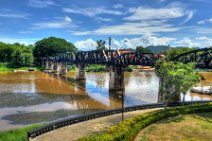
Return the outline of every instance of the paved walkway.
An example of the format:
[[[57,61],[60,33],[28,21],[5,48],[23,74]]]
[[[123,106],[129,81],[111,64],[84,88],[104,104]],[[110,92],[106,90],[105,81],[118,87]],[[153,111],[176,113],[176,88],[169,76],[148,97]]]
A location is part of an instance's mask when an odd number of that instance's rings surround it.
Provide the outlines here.
[[[122,118],[122,114],[116,114],[114,115],[108,116],[90,120],[82,122],[72,125],[61,128],[47,133],[30,140],[31,141],[73,141],[83,137],[86,136],[93,134],[100,131],[104,131],[106,130],[113,125],[114,125],[120,122]],[[162,109],[160,108],[157,108],[153,109],[141,110],[129,112],[124,113],[124,119],[127,119],[141,114],[146,113],[157,110]]]

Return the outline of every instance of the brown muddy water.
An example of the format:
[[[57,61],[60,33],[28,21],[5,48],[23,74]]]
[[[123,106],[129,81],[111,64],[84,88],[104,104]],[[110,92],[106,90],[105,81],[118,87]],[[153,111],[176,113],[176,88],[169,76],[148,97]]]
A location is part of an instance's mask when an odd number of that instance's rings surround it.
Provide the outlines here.
[[[68,73],[68,77],[47,74],[42,72],[11,72],[9,73],[0,73],[0,131],[21,127],[31,124],[52,121],[60,119],[82,115],[95,112],[118,108],[122,108],[122,99],[112,92],[109,92],[109,73],[86,73],[86,81],[75,81],[76,73]],[[124,105],[125,107],[150,103],[156,103],[158,98],[158,91],[159,81],[154,72],[134,72],[130,73],[125,73]],[[186,101],[199,100],[212,100],[212,96],[202,95],[188,92],[186,96]],[[201,84],[206,85],[211,85],[212,79],[212,73],[202,73],[206,80]]]

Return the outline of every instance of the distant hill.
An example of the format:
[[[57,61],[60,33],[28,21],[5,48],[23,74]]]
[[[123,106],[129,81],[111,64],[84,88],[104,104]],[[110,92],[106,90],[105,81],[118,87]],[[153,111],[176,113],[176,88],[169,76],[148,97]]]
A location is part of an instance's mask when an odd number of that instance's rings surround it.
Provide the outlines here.
[[[164,52],[169,50],[173,48],[172,47],[163,45],[159,45],[157,46],[147,46],[146,48],[150,50],[151,50],[152,53]]]

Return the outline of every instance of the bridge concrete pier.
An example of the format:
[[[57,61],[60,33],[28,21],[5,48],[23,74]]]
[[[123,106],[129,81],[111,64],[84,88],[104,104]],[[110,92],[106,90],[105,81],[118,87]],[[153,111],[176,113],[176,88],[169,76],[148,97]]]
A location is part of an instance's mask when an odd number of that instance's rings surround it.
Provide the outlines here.
[[[53,62],[49,61],[46,61],[45,64],[45,69],[48,70],[52,70],[53,68]]]
[[[109,88],[109,91],[115,91],[119,90],[123,91],[124,89],[124,72],[125,68],[121,67],[115,67],[113,66],[110,72]]]
[[[78,72],[76,79],[79,80],[85,80],[86,79],[85,74],[85,69],[86,65],[84,64],[77,64],[78,71],[77,74]]]
[[[52,73],[58,73],[59,71],[58,62],[53,62],[53,66],[51,70]]]
[[[67,73],[67,66],[66,62],[62,62],[58,63],[58,71],[59,75],[66,75]]]
[[[66,62],[53,62],[52,64],[51,71],[52,73],[56,73],[60,75],[66,75],[67,73],[67,66]]]

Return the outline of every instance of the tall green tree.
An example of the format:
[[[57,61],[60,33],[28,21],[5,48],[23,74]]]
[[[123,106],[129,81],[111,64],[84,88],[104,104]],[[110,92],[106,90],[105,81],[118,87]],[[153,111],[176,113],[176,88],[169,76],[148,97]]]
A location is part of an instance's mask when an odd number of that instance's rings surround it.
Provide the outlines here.
[[[15,48],[14,48],[10,45],[2,43],[0,43],[0,62],[10,62],[12,59],[12,55],[15,50]]]
[[[2,62],[8,67],[15,67],[28,66],[32,66],[33,64],[33,56],[32,52],[34,47],[31,45],[27,45],[27,46],[23,44],[17,43],[12,44],[8,44],[0,42],[0,62]]]
[[[159,92],[165,96],[165,101],[163,102],[176,102],[176,101],[180,95],[181,92],[183,95],[183,101],[185,100],[185,96],[188,90],[195,84],[200,81],[200,75],[196,72],[194,72],[195,64],[193,63],[185,64],[181,63],[177,63],[162,61],[158,61],[156,64],[156,72],[160,79],[162,84],[160,85]]]
[[[97,45],[96,49],[99,50],[107,50],[106,45],[105,47],[106,42],[103,40],[98,40],[96,41]]]
[[[74,52],[78,51],[77,50],[77,49],[72,43],[68,42],[65,40],[61,38],[51,37],[47,38],[46,38],[39,41],[35,43],[35,47],[33,51],[34,57],[38,58],[41,57],[49,56],[53,55],[57,53]]]
[[[141,46],[137,46],[136,49],[136,53],[150,53],[152,52],[148,49]]]
[[[22,51],[19,49],[18,49],[13,53],[12,58],[12,63],[11,61],[12,66],[16,67],[20,67],[23,66],[24,62],[24,57]]]
[[[33,65],[34,59],[33,54],[31,53],[24,53],[23,56],[23,66],[28,66],[29,67]]]

